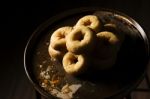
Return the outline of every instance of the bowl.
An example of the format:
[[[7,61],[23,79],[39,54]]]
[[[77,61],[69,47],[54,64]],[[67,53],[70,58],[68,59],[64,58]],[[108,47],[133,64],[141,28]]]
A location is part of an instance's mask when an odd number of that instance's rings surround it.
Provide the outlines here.
[[[142,28],[135,20],[123,13],[109,9],[93,8],[80,8],[76,9],[73,9],[62,13],[52,17],[38,27],[34,32],[30,38],[26,46],[24,54],[24,66],[27,76],[34,87],[40,94],[47,98],[63,98],[84,99],[86,96],[86,99],[103,99],[108,98],[115,99],[119,99],[125,96],[130,92],[137,87],[137,86],[142,80],[146,71],[149,58],[149,42],[146,34]],[[67,74],[64,70],[62,64],[58,61],[53,61],[50,57],[48,53],[48,48],[51,35],[56,29],[65,26],[74,26],[79,19],[86,15],[94,15],[98,16],[101,20],[103,24],[109,23],[110,22],[114,22],[125,36],[124,40],[118,53],[117,60],[112,69],[91,72],[81,77],[77,77]],[[66,89],[71,89],[72,91],[66,93]],[[59,85],[54,83],[60,81]],[[65,91],[61,92],[65,89]]]

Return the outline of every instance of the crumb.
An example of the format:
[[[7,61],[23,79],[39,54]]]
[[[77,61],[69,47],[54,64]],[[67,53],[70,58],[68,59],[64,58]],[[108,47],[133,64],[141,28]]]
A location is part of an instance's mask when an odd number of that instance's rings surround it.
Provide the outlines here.
[[[44,67],[42,66],[44,65],[39,65],[40,68]]]
[[[45,64],[47,61],[46,60],[41,63]]]

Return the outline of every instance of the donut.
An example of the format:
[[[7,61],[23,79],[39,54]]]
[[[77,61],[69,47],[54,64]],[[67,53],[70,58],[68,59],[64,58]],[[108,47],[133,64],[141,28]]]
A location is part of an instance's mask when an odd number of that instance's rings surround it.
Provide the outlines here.
[[[100,31],[101,24],[97,16],[93,15],[89,15],[85,16],[78,20],[78,21],[76,25],[77,26],[85,26],[90,28],[97,33],[98,32]]]
[[[97,46],[97,51],[98,49],[100,54],[101,52],[101,55],[106,56],[107,56],[111,55],[112,57],[112,55],[117,53],[119,51],[120,45],[120,40],[117,36],[117,35],[112,32],[106,31],[101,31],[103,32],[98,32],[100,33],[96,34],[98,47],[97,45],[96,48]],[[104,54],[106,55],[103,55]]]
[[[107,69],[111,67],[115,62],[119,48],[119,38],[117,38],[117,36],[113,33],[108,31],[104,31],[102,32],[98,32],[100,33],[96,34],[97,38],[97,45],[95,49],[95,52],[97,52],[93,54],[94,58],[93,61],[94,65],[98,67],[100,69]]]
[[[85,70],[87,66],[87,60],[85,56],[86,55],[80,54],[81,55],[76,55],[70,52],[69,52],[64,55],[66,56],[64,56],[62,61],[64,70],[66,71],[66,73],[73,75],[77,75],[82,73],[84,70],[85,72]]]
[[[105,31],[109,31],[115,33],[115,36],[116,34],[119,39],[121,44],[123,42],[124,38],[124,32],[123,34],[121,29],[120,31],[120,28],[114,23],[106,23],[108,24],[104,24],[103,29]]]
[[[50,43],[52,43],[56,41],[61,41],[59,42],[63,41],[61,42],[65,41],[65,39],[66,35],[70,33],[72,31],[72,27],[68,26],[64,26],[66,27],[62,27],[53,32],[53,34],[51,36]]]
[[[66,42],[64,41],[58,42],[56,41],[50,44],[48,49],[49,55],[50,55],[52,59],[59,60],[61,61],[64,55],[67,51],[66,46]]]
[[[112,23],[107,23],[106,25],[105,23],[103,27],[105,31],[116,32],[117,32],[117,28],[116,24]]]
[[[82,26],[74,28],[67,36],[66,39],[66,44],[68,51],[72,52],[73,53],[79,54],[87,52],[90,52],[93,48],[95,39],[95,35],[94,34],[89,28],[84,26]]]
[[[117,45],[119,43],[119,39],[116,34],[115,34],[112,32],[107,31],[103,31],[96,34],[96,35],[98,39],[98,43],[99,42],[105,46],[107,45],[108,46],[113,45]]]

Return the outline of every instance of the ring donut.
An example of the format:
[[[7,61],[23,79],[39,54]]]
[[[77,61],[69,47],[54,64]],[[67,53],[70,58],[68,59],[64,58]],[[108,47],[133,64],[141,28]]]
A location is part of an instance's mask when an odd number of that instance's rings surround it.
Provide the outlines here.
[[[76,55],[72,53],[68,52],[68,54],[67,52],[63,58],[63,62],[62,60],[64,70],[69,74],[76,75],[77,75],[81,73],[86,69],[87,65],[87,61],[85,56],[81,54],[80,55]]]
[[[104,24],[104,30],[112,32],[117,32],[117,28],[116,24],[112,23],[106,23],[108,24]]]
[[[119,40],[117,36],[113,33],[108,31],[104,31],[102,32],[101,32],[96,35],[97,37],[97,45],[95,49],[95,51],[98,53],[94,53],[94,58],[93,62],[95,66],[99,69],[107,69],[114,65],[117,55],[119,48]]]
[[[81,27],[77,27],[73,29],[70,33],[71,34],[68,34],[66,38],[67,38],[66,41],[66,45],[69,52],[70,50],[70,52],[78,54],[88,52],[92,50],[93,48],[95,37],[94,33],[87,27],[83,26],[79,26]]]
[[[119,39],[121,44],[122,41],[123,43],[124,37],[124,33],[120,32],[123,31],[119,29],[121,28],[117,27],[118,26],[114,23],[107,23],[106,25],[105,23],[103,29],[104,27],[104,31],[109,31],[115,33],[115,36],[116,34]]]
[[[76,25],[77,26],[85,26],[90,28],[96,32],[96,33],[100,31],[101,24],[97,16],[93,15],[89,15],[85,16],[80,19],[79,20]]]
[[[114,33],[107,31],[102,31],[104,32],[100,32],[96,34],[97,38],[98,46],[96,46],[96,50],[97,50],[99,54],[96,55],[100,55],[104,57],[107,57],[115,55],[118,51],[120,47],[120,40]]]
[[[72,27],[68,26],[64,26],[66,27],[62,27],[58,29],[55,31],[54,32],[51,37],[50,42],[52,43],[56,41],[61,41],[59,42],[64,41],[65,41],[65,38],[67,35],[68,34],[72,31]]]
[[[100,42],[105,45],[108,45],[106,44],[111,45],[117,45],[119,43],[119,39],[114,33],[107,31],[103,31],[96,34],[96,35],[99,41]]]
[[[66,46],[66,42],[64,41],[59,42],[55,41],[56,42],[51,43],[49,46],[48,50],[49,54],[51,57],[51,58],[57,60],[55,59],[59,60],[63,60],[62,59],[64,55],[67,51]]]

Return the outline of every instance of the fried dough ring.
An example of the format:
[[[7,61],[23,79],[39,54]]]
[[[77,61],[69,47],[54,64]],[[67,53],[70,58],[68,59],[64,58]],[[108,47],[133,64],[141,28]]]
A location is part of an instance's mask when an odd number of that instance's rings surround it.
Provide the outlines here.
[[[85,70],[87,66],[87,62],[86,58],[83,54],[77,55],[76,55],[72,53],[68,52],[68,54],[67,52],[63,58],[63,61],[62,61],[64,69],[68,74],[77,75],[81,73]]]
[[[68,26],[64,26],[66,27],[62,27],[58,29],[55,31],[54,32],[51,37],[50,42],[52,43],[56,41],[61,41],[59,42],[63,41],[61,42],[65,41],[66,36],[72,31],[72,27]]]
[[[107,44],[114,45],[115,45],[119,43],[119,39],[118,38],[114,33],[107,31],[102,31],[104,32],[100,32],[96,34],[96,35],[99,40],[99,42],[102,42],[104,44],[109,43]]]
[[[95,66],[99,69],[107,69],[114,65],[115,61],[116,61],[117,53],[119,49],[119,40],[118,38],[114,33],[106,31],[104,31],[97,34],[97,44],[98,44],[95,49],[95,51],[98,53],[94,54],[94,58],[93,62]]]
[[[99,32],[101,25],[101,24],[97,16],[93,15],[88,15],[86,16],[85,16],[78,20],[78,21],[76,25],[77,26],[85,26],[90,28],[96,32],[96,33]]]
[[[68,51],[72,52],[73,53],[79,54],[81,53],[85,53],[91,51],[93,48],[94,43],[95,39],[95,35],[94,34],[89,28],[84,26],[79,26],[81,27],[77,27],[72,30],[72,32],[69,32],[71,33],[67,35],[66,40],[66,44]]]
[[[51,58],[56,60],[56,59],[61,61],[64,55],[67,51],[66,46],[66,42],[64,41],[59,42],[55,41],[55,42],[52,43],[54,44],[50,44],[48,50],[49,54],[51,57]]]
[[[123,42],[125,34],[124,36],[124,32],[123,34],[119,27],[116,27],[118,26],[114,23],[107,23],[106,25],[105,23],[103,29],[104,27],[104,31],[109,31],[115,33],[115,36],[116,34],[119,39],[120,41],[120,44]]]

